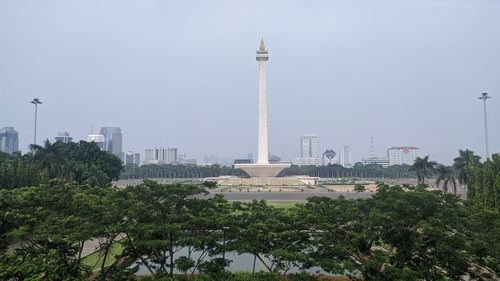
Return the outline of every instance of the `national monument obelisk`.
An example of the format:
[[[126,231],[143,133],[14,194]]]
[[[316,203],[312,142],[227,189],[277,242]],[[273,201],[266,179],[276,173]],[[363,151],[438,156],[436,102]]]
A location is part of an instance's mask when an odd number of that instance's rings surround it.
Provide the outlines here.
[[[270,164],[268,160],[268,146],[267,123],[267,104],[266,81],[265,63],[269,58],[268,52],[265,48],[263,39],[261,39],[260,46],[256,53],[256,60],[258,61],[259,69],[259,84],[258,88],[259,92],[258,101],[258,155],[257,162],[252,164],[236,164],[235,167],[243,170],[251,177],[275,177],[285,168],[290,167],[290,163],[276,163]]]

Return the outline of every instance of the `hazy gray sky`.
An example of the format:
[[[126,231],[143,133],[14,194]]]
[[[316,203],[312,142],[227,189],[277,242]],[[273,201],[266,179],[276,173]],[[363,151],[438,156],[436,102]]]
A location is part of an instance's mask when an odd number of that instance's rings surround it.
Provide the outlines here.
[[[304,133],[319,133],[321,149],[332,148],[336,151],[342,142],[350,144],[355,161],[370,154],[370,134],[374,137],[376,154],[383,155],[389,146],[415,145],[438,161],[449,162],[460,148],[470,148],[484,156],[482,103],[476,97],[486,90],[493,98],[488,103],[491,152],[500,152],[500,0],[302,1],[130,1],[120,0],[50,1],[0,0],[0,127],[13,125],[20,134],[20,146],[24,151],[33,138],[33,105],[27,103],[35,96],[45,102],[39,109],[39,140],[52,137],[59,131],[68,131],[77,139],[85,138],[93,126],[95,131],[102,126],[118,126],[122,128],[125,149],[144,153],[144,149],[153,146],[175,146],[190,156],[200,158],[204,155],[243,156],[257,149],[257,66],[255,54],[260,37],[264,38],[270,54],[267,71],[270,151],[290,159],[299,155],[299,136]]]

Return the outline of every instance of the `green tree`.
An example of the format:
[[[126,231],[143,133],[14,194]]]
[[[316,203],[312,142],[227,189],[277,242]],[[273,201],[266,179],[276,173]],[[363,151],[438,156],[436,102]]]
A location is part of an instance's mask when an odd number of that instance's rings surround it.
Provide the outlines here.
[[[52,144],[49,140],[45,140],[43,146],[32,144],[31,143],[30,148],[33,154],[31,161],[36,164],[41,171],[46,171],[48,175],[48,179],[51,179],[62,176],[66,167],[67,162],[64,156],[63,152],[61,148],[61,143],[57,142]]]
[[[139,258],[151,274],[155,276],[169,276],[173,279],[176,262],[175,254],[183,248],[186,237],[183,227],[190,219],[190,214],[187,207],[193,196],[205,192],[201,187],[188,185],[164,185],[153,181],[145,180],[143,184],[135,186],[130,186],[123,190],[123,196],[127,198],[125,215],[127,219],[121,230],[125,235],[124,243],[126,251]]]
[[[429,161],[429,156],[426,156],[422,158],[418,157],[416,158],[414,163],[410,168],[410,170],[415,171],[417,176],[417,179],[419,184],[425,184],[425,178],[430,175],[433,171],[436,164],[437,163],[433,161]]]
[[[314,230],[313,242],[317,250],[311,253],[312,258],[324,269],[330,272],[340,274],[348,273],[352,279],[365,280],[408,280],[421,279],[426,280],[459,279],[470,270],[469,265],[472,259],[471,253],[467,251],[467,239],[464,218],[467,212],[457,197],[439,192],[430,192],[421,187],[414,188],[392,187],[380,185],[377,193],[371,198],[357,201],[341,199],[313,198],[301,207],[304,217],[310,224],[309,229]]]
[[[444,192],[448,192],[448,184],[452,184],[454,194],[456,194],[457,189],[456,188],[456,181],[453,172],[449,167],[442,165],[438,165],[435,170],[437,178],[436,179],[436,185],[439,189],[440,183],[443,183],[442,188]]]
[[[236,252],[241,253],[249,253],[253,255],[264,265],[269,272],[274,273],[282,272],[285,275],[292,267],[299,267],[301,263],[307,262],[307,256],[303,251],[309,246],[309,235],[300,225],[295,223],[299,221],[300,214],[296,212],[292,212],[282,209],[278,209],[267,205],[265,201],[254,201],[240,206],[238,220],[238,236],[233,242],[233,247]]]
[[[355,185],[353,190],[356,192],[364,192],[366,191],[366,187],[364,185],[360,184],[357,184]]]
[[[455,158],[454,157],[453,169],[454,169],[456,173],[456,177],[461,185],[467,185],[467,178],[466,167],[473,163],[478,165],[480,158],[480,157],[476,155],[475,155],[473,151],[466,149],[468,150],[459,150],[459,156]]]

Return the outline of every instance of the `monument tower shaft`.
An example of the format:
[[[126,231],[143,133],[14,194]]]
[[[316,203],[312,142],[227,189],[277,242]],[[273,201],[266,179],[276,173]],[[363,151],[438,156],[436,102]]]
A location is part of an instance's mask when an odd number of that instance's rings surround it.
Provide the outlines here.
[[[233,165],[235,168],[244,170],[251,178],[272,178],[277,177],[280,172],[284,169],[290,167],[291,163],[274,163],[270,164],[268,160],[268,145],[267,122],[267,104],[266,81],[266,77],[265,64],[269,57],[268,52],[265,48],[264,42],[261,38],[260,46],[256,53],[256,57],[259,67],[259,84],[258,88],[259,92],[258,105],[258,151],[257,162],[246,164],[242,163]]]
[[[261,39],[259,50],[256,53],[256,59],[259,65],[259,80],[258,119],[258,153],[257,164],[268,164],[268,146],[267,123],[267,105],[266,82],[266,77],[265,64],[269,57],[268,52],[265,48],[263,39]]]

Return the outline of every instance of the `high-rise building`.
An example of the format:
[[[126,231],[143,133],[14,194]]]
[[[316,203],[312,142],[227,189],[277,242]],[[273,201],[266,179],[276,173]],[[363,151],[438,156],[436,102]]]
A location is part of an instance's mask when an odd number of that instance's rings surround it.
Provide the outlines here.
[[[301,138],[301,157],[321,158],[320,157],[319,143],[319,139],[318,135],[313,134],[309,134],[307,135],[302,135]]]
[[[104,136],[104,150],[115,155],[121,159],[123,157],[122,154],[122,136],[121,129],[118,127],[102,127],[100,131],[100,134]]]
[[[140,165],[140,154],[138,153],[134,153],[131,151],[127,151],[129,152],[125,153],[123,158],[124,160],[124,165]]]
[[[387,150],[387,157],[389,160],[389,165],[401,165],[405,164],[408,165],[412,165],[414,162],[416,158],[420,156],[420,149],[416,147],[400,146],[402,147],[392,147]]]
[[[319,139],[318,135],[314,134],[307,134],[301,136],[300,151],[300,157],[294,159],[293,164],[301,166],[308,165],[313,165],[318,166],[322,164],[322,160],[320,156],[319,143]]]
[[[161,148],[163,147],[158,148],[154,148],[145,150],[145,159],[144,163],[147,164],[174,164],[178,162],[178,158],[177,155],[178,151],[177,148]]]
[[[87,136],[87,142],[95,142],[97,145],[101,150],[105,150],[105,138],[103,135],[97,134],[92,134]]]
[[[54,138],[57,143],[57,141],[65,143],[72,142],[73,138],[70,136],[69,132],[58,132],[56,136]]]
[[[342,144],[339,150],[339,164],[343,166],[344,167],[350,167],[352,166],[351,159],[351,155],[350,146],[345,144]]]
[[[12,127],[5,127],[0,130],[0,151],[10,154],[19,151],[19,143],[18,132]]]

